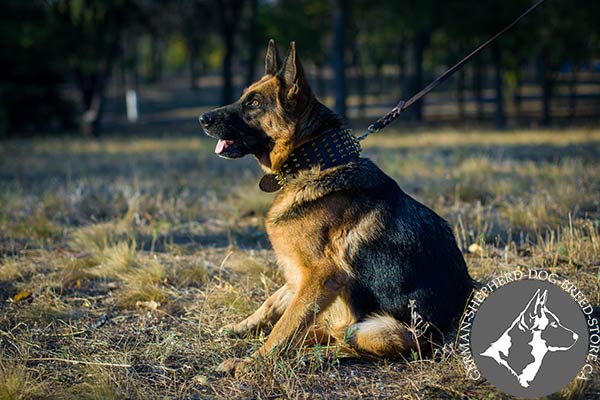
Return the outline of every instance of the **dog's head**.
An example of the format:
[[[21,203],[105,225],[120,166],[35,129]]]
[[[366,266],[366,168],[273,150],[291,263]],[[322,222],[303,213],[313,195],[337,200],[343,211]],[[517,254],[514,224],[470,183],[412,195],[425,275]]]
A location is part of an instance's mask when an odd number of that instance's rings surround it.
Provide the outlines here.
[[[215,151],[217,155],[227,158],[238,158],[252,153],[266,170],[276,170],[288,157],[294,149],[303,143],[297,134],[300,125],[312,106],[314,98],[305,76],[304,70],[297,56],[295,42],[291,43],[285,62],[281,62],[275,43],[272,39],[269,43],[265,61],[265,75],[246,89],[237,101],[229,105],[215,109],[201,115],[199,119],[207,135],[218,139]]]
[[[546,304],[547,300],[547,289],[541,294],[539,288],[521,315],[520,325],[527,328],[532,331],[537,331],[541,332],[541,338],[544,340],[549,351],[564,351],[570,349],[576,342],[578,338],[577,333],[561,324],[557,316],[547,308]]]

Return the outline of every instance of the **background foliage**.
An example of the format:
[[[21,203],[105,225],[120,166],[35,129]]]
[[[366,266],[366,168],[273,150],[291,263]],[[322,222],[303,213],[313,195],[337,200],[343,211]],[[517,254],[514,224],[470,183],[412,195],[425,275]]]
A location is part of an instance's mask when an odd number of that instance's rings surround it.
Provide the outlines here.
[[[58,131],[80,127],[83,133],[99,135],[104,113],[113,109],[110,92],[151,87],[172,78],[187,78],[190,88],[199,89],[203,78],[214,76],[219,90],[207,99],[197,95],[196,105],[210,106],[232,102],[240,88],[252,81],[261,73],[263,45],[273,37],[283,49],[292,40],[296,40],[317,92],[341,113],[349,117],[365,116],[374,104],[392,104],[395,96],[408,97],[425,85],[429,80],[509,22],[532,4],[530,0],[384,1],[375,4],[362,0],[315,1],[203,0],[39,0],[33,1],[5,0],[0,6],[0,62],[8,67],[0,78],[0,131],[4,134],[31,131]],[[470,116],[479,122],[492,117],[497,127],[504,127],[508,120],[520,125],[597,117],[598,105],[600,31],[595,20],[600,11],[598,2],[549,0],[544,5],[459,74],[445,89],[457,103],[461,117]],[[420,122],[427,116],[422,103],[410,110],[412,119]]]

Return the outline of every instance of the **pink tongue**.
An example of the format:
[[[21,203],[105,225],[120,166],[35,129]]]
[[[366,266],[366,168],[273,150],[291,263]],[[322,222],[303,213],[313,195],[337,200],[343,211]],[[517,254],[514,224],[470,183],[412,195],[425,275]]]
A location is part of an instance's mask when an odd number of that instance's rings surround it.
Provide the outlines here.
[[[234,143],[234,141],[228,140],[218,140],[215,150],[216,155],[217,154],[221,154],[226,148]]]

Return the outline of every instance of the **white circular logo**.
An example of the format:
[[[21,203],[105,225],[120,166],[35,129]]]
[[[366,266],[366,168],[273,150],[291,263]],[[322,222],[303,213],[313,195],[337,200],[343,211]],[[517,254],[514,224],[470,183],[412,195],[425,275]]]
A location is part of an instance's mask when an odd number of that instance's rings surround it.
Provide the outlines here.
[[[518,397],[533,398],[547,395],[558,391],[574,379],[588,379],[593,371],[600,342],[597,319],[593,315],[593,308],[582,293],[568,281],[546,271],[531,270],[527,273],[516,271],[491,281],[474,295],[469,305],[459,332],[459,349],[469,376],[473,379],[484,378],[504,392]]]

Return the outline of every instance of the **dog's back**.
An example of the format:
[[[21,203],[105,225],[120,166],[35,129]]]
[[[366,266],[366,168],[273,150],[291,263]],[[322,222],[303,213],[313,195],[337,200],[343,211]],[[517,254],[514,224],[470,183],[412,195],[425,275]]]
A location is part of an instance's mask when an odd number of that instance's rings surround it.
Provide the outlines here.
[[[353,289],[356,308],[365,313],[371,313],[378,308],[403,321],[410,321],[408,306],[409,300],[415,300],[418,312],[428,321],[441,330],[446,330],[454,318],[460,315],[464,308],[472,286],[463,257],[455,242],[452,231],[446,222],[431,210],[402,191],[396,183],[370,162],[365,160],[361,162],[362,167],[382,175],[381,182],[377,187],[363,193],[365,204],[372,204],[373,208],[380,210],[384,225],[379,237],[368,240],[362,245],[353,261],[357,272],[357,279]]]

